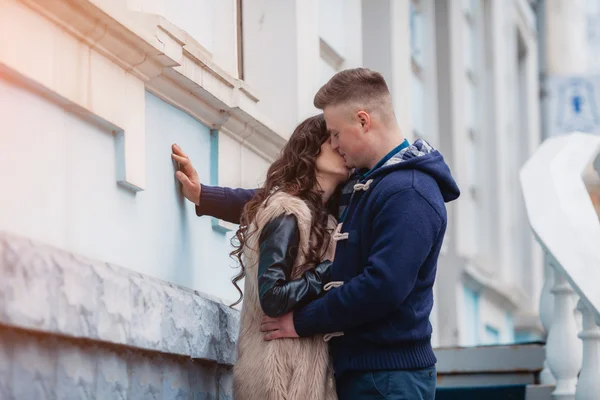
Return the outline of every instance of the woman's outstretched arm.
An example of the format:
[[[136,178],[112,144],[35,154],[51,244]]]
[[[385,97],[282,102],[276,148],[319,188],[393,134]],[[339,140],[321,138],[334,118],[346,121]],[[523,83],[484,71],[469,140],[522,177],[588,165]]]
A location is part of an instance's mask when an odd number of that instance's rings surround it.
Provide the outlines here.
[[[176,177],[182,185],[182,193],[188,200],[196,205],[196,213],[198,216],[207,215],[233,223],[239,224],[244,205],[253,198],[257,190],[233,189],[215,186],[214,187],[201,185],[199,176],[190,159],[177,144],[172,144],[172,158],[178,165],[176,173]]]
[[[199,217],[205,215],[210,216],[233,223],[239,224],[243,208],[247,202],[253,198],[258,189],[233,189],[224,187],[200,185],[201,187],[198,203],[196,203],[196,213]]]

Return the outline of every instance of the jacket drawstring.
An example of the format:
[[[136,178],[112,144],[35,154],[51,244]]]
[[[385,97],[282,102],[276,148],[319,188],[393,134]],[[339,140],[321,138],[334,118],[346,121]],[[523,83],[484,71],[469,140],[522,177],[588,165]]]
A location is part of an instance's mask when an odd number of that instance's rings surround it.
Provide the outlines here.
[[[344,233],[341,232],[342,228],[343,222],[338,224],[338,225],[332,237],[333,240],[337,242],[337,241],[346,240],[350,237],[348,232]],[[353,186],[354,191],[353,192],[353,196],[355,192],[370,190],[369,189],[374,179],[370,179],[363,183],[358,183]],[[350,201],[352,201],[352,197]]]
[[[341,231],[343,223],[339,223],[337,226],[335,231],[333,235],[332,234],[332,239],[337,242],[337,241],[344,240],[348,239],[349,235],[349,233],[341,233]]]
[[[331,290],[332,288],[336,288],[340,287],[345,283],[342,281],[331,281],[324,285],[324,290],[327,291]]]
[[[370,187],[373,181],[373,179],[368,179],[364,184],[360,183],[355,184],[353,188],[354,188],[354,192],[361,191],[367,191]]]
[[[324,290],[327,291],[331,290],[332,288],[336,288],[340,287],[345,283],[342,281],[331,281],[324,285]],[[333,338],[333,337],[337,337],[342,336],[345,334],[342,332],[333,332],[335,333],[330,333],[326,334],[323,336],[323,340],[327,342]]]
[[[341,231],[343,223],[339,223],[332,237],[334,241],[347,240],[349,236],[349,232],[343,233]],[[358,183],[353,186],[354,192],[363,191],[368,191],[374,179],[370,179],[363,183]],[[342,286],[344,283],[341,281],[334,281],[327,283],[324,287],[325,291]],[[344,332],[335,332],[333,333],[328,333],[323,336],[324,341],[328,342],[330,340],[334,337],[344,336]]]

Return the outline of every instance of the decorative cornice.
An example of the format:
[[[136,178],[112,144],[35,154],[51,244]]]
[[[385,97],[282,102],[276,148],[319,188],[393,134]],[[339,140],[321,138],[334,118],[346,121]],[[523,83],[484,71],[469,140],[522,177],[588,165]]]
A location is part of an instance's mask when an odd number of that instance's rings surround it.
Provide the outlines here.
[[[92,48],[121,66],[124,70],[132,73],[144,81],[160,74],[163,68],[178,66],[177,62],[164,53],[157,42],[157,38],[144,34],[142,30],[134,28],[133,19],[133,13],[121,11],[117,7],[112,7],[110,14],[96,5],[94,1],[60,0],[20,0],[24,3],[55,23],[66,31]],[[130,17],[128,22],[126,16]],[[141,18],[137,21],[142,22]]]
[[[180,66],[164,70],[162,75],[158,76],[147,83],[147,88],[160,97],[187,112],[212,128],[220,130],[251,149],[268,160],[273,161],[278,155],[286,140],[277,130],[271,127],[272,123],[259,113],[256,106],[258,98],[248,84],[229,75],[212,61],[210,53],[186,33],[161,17],[156,17],[158,33],[174,38],[181,48],[182,58]]]
[[[210,53],[184,31],[170,23],[162,17],[128,10],[125,3],[108,0],[8,0],[3,9],[4,18],[20,18],[23,26],[35,23],[36,29],[26,30],[14,22],[5,25],[5,35],[13,31],[17,39],[10,48],[0,49],[0,70],[55,102],[114,133],[117,139],[117,181],[123,186],[135,192],[145,188],[145,89],[186,112],[212,129],[218,129],[249,148],[268,161],[274,161],[287,139],[257,110],[258,97],[246,83],[231,76],[215,63]],[[17,49],[26,46],[30,52],[45,54],[51,66],[34,64]],[[56,77],[63,69],[65,74],[73,74],[70,80]],[[57,74],[48,74],[48,69],[56,70]]]

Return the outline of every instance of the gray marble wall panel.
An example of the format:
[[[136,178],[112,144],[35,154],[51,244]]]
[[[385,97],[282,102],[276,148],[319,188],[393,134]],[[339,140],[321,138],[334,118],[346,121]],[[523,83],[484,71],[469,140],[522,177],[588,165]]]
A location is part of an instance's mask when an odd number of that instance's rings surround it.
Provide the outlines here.
[[[197,292],[131,271],[125,268],[89,259],[0,231],[0,360],[0,400],[89,399],[231,399],[231,381],[239,323],[239,312]]]
[[[235,361],[235,348],[239,325],[239,312],[223,304],[203,296],[198,292],[134,272],[124,268],[88,259],[52,247],[34,243],[27,239],[0,232],[0,323],[10,326],[79,338],[90,339],[172,354],[177,354],[214,361],[220,364],[233,365]]]
[[[201,399],[220,400],[231,399],[231,368],[211,362],[193,360],[187,357],[154,352],[103,343],[36,333],[0,326],[0,400],[51,400],[124,399],[174,399]]]

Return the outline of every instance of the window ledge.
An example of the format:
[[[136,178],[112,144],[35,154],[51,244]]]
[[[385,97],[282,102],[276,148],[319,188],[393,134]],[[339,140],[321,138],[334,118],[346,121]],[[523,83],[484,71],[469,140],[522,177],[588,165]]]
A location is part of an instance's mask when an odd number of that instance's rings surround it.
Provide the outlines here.
[[[214,218],[211,218],[212,224],[212,228],[217,232],[221,233],[236,232],[237,230],[237,225],[234,224],[226,221],[220,220],[216,218],[212,217]]]
[[[425,80],[424,79],[423,74],[423,68],[422,64],[418,62],[416,58],[413,56],[411,56],[411,68],[413,75],[419,79],[421,81]]]
[[[323,60],[336,70],[340,70],[345,61],[343,57],[330,45],[322,38],[320,38],[320,55]]]

